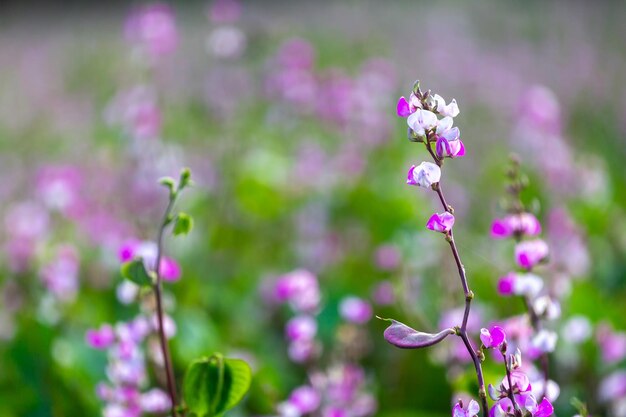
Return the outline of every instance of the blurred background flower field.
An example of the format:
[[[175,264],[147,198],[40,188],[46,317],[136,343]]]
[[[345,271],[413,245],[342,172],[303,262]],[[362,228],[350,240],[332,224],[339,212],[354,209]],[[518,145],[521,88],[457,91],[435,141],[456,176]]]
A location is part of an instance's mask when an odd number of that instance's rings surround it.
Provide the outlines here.
[[[395,115],[396,98],[410,90],[415,79],[447,98],[456,98],[466,156],[446,166],[446,192],[455,209],[457,240],[475,295],[473,338],[482,326],[524,313],[523,303],[498,295],[498,280],[510,271],[514,244],[491,239],[491,222],[502,215],[510,153],[517,153],[530,184],[521,197],[543,224],[543,238],[551,245],[549,262],[537,270],[559,310],[548,326],[560,336],[550,362],[550,378],[560,386],[555,415],[576,415],[572,397],[584,402],[592,415],[626,416],[626,28],[623,2],[374,2],[244,2],[217,0],[212,2],[124,3],[68,2],[65,7],[8,2],[0,7],[0,210],[3,221],[0,287],[0,416],[125,416],[164,415],[162,361],[151,329],[155,300],[121,278],[120,265],[130,251],[150,258],[168,193],[157,181],[190,166],[195,182],[179,203],[195,220],[188,237],[166,237],[165,300],[175,372],[180,376],[191,359],[217,351],[249,361],[254,375],[250,393],[230,416],[414,417],[448,416],[452,402],[476,393],[475,375],[455,340],[427,351],[399,351],[381,337],[386,324],[373,316],[392,316],[431,332],[458,318],[464,303],[445,242],[423,226],[439,201],[406,185],[406,170],[424,158],[423,151],[408,141],[406,122]],[[486,360],[486,382],[496,384],[501,377],[497,365]],[[305,392],[310,385],[327,391]]]

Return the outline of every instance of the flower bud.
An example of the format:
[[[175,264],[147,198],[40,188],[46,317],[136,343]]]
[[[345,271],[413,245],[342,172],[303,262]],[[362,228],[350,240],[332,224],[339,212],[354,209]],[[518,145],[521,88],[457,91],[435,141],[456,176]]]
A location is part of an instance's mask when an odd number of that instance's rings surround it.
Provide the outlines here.
[[[549,251],[548,246],[545,241],[538,239],[533,240],[524,241],[516,245],[515,250],[515,257],[519,266],[526,269],[530,269],[542,261],[547,258]]]
[[[448,212],[441,213],[443,214],[435,213],[433,214],[428,221],[426,227],[431,230],[438,232],[445,233],[449,232],[452,228],[454,224],[455,220],[454,216]]]
[[[480,332],[480,338],[483,344],[487,348],[498,348],[504,343],[506,339],[506,335],[503,329],[498,326],[491,326],[493,327],[489,330],[483,327]]]

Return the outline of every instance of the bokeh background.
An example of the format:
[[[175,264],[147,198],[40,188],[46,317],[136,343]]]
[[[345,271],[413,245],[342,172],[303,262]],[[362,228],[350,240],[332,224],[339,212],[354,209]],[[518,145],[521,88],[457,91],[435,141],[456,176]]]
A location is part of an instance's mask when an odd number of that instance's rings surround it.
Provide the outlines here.
[[[382,339],[385,322],[347,323],[338,308],[347,295],[368,301],[378,316],[393,317],[430,332],[464,302],[445,242],[423,226],[439,203],[431,195],[405,185],[407,167],[427,159],[423,148],[406,140],[406,122],[395,115],[396,98],[409,93],[415,79],[446,98],[457,98],[461,111],[454,124],[460,127],[468,155],[445,164],[446,193],[457,214],[456,239],[474,290],[480,326],[524,312],[523,304],[497,295],[496,280],[513,268],[513,244],[489,238],[492,218],[501,216],[509,154],[516,151],[532,184],[522,196],[542,222],[552,252],[549,264],[540,271],[551,294],[560,301],[562,317],[549,325],[562,336],[552,357],[551,377],[561,385],[556,415],[573,415],[572,397],[586,402],[592,414],[626,416],[626,314],[626,27],[624,2],[380,2],[363,0],[339,2],[174,2],[142,30],[137,19],[150,3],[68,2],[64,5],[4,2],[0,6],[0,211],[3,220],[0,295],[0,416],[100,416],[106,403],[97,397],[96,386],[110,377],[107,352],[88,347],[84,333],[105,323],[124,322],[150,309],[150,301],[128,302],[119,271],[118,249],[130,239],[153,240],[167,196],[156,180],[191,166],[195,185],[179,205],[196,219],[194,231],[186,238],[167,237],[166,251],[183,269],[180,280],[166,285],[167,308],[178,329],[171,341],[178,378],[192,358],[216,351],[249,359],[256,375],[250,395],[231,415],[276,415],[277,406],[313,371],[348,361],[358,361],[364,376],[363,388],[378,403],[360,414],[389,417],[450,415],[450,405],[462,392],[476,393],[471,367],[444,346],[428,351],[398,351]],[[316,274],[322,298],[317,316],[320,357],[309,367],[293,362],[283,328],[294,312],[271,297],[276,278],[299,267]],[[141,388],[164,386],[158,365],[153,367],[148,340],[146,347],[147,378]],[[487,381],[496,384],[501,376],[498,364],[487,361]]]

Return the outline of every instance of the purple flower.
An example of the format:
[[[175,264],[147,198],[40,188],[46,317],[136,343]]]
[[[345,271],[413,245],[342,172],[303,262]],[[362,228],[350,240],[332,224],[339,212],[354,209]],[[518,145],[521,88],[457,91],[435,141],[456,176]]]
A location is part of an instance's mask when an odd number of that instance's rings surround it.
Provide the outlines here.
[[[285,332],[287,337],[290,341],[309,341],[313,339],[317,332],[317,322],[311,315],[301,315],[293,318],[286,324]]]
[[[499,348],[506,340],[506,335],[503,329],[498,326],[492,326],[490,330],[482,327],[480,338],[483,344],[487,348]]]
[[[57,251],[56,258],[43,267],[40,273],[41,278],[47,289],[59,300],[67,302],[73,301],[78,290],[79,282],[79,267],[78,252],[73,246],[63,245]]]
[[[538,239],[520,242],[515,246],[515,255],[516,261],[520,267],[527,269],[531,269],[540,262],[547,258],[549,251],[548,246],[545,241]]]
[[[288,351],[288,355],[291,360],[296,363],[304,363],[316,357],[320,352],[318,344],[313,340],[299,339],[289,344]]]
[[[158,388],[154,388],[142,394],[139,399],[139,403],[142,410],[148,413],[164,413],[169,411],[171,407],[171,401],[169,395],[164,391]]]
[[[36,183],[37,192],[47,207],[58,210],[66,214],[73,209],[76,209],[79,202],[79,193],[82,181],[81,174],[77,168],[72,166],[45,166],[38,171]]]
[[[477,415],[480,411],[480,406],[476,401],[472,399],[468,404],[467,409],[463,409],[460,403],[456,403],[452,411],[452,417],[473,417]]]
[[[173,10],[167,5],[162,3],[155,4],[144,6],[133,11],[127,20],[125,30],[127,39],[132,42],[136,43],[147,51],[151,56],[155,57],[173,52],[178,43],[178,34],[175,22]]]
[[[376,250],[375,257],[375,261],[376,265],[379,269],[388,271],[396,269],[400,265],[401,259],[401,254],[397,247],[389,244],[379,246]]]
[[[459,139],[455,140],[448,140],[443,136],[439,136],[436,143],[436,152],[438,157],[443,158],[447,157],[452,158],[461,157],[465,155],[465,150],[463,142]]]
[[[454,224],[455,220],[454,216],[450,212],[445,212],[441,214],[435,213],[431,216],[426,225],[427,228],[434,231],[444,233],[448,233],[452,228]]]
[[[91,329],[87,331],[86,336],[86,340],[87,344],[93,348],[98,349],[105,349],[111,346],[115,341],[115,333],[113,327],[107,324],[103,324],[99,329]]]
[[[373,313],[371,305],[366,301],[360,298],[352,296],[348,296],[341,300],[339,307],[340,316],[345,320],[357,324],[363,324],[367,322],[371,319]]]
[[[439,182],[441,177],[441,171],[440,167],[433,163],[429,162],[423,162],[416,166],[414,165],[409,169],[407,177],[407,184],[426,188],[430,188],[434,184]]]
[[[496,219],[492,224],[491,233],[492,237],[497,239],[502,238],[507,238],[517,234],[529,236],[536,236],[541,233],[541,225],[536,217],[530,213],[522,213],[520,214],[512,214],[500,219]]]
[[[537,405],[536,401],[533,396],[529,396],[524,406],[527,410],[531,412],[534,417],[548,417],[552,415],[554,411],[553,407],[549,400],[545,398]]]
[[[321,403],[321,397],[317,390],[310,386],[302,386],[295,389],[291,394],[288,401],[299,411],[302,415],[311,413],[318,409]]]
[[[605,401],[609,401],[618,399],[626,396],[626,371],[622,370],[618,370],[609,375],[602,380],[599,386],[598,392],[601,399]]]
[[[302,269],[299,269],[286,274],[279,278],[275,288],[275,296],[278,301],[284,302],[288,301],[294,310],[304,312],[313,312],[318,308],[320,301],[320,295],[318,283],[316,276],[310,272]]]
[[[376,285],[372,292],[372,298],[375,304],[380,305],[390,305],[394,303],[396,299],[393,284],[389,281],[382,281]]]
[[[460,132],[458,127],[453,127],[453,121],[452,117],[445,117],[438,121],[436,131],[437,136],[436,149],[437,154],[440,158],[447,157],[451,157],[451,158],[464,156],[465,152],[464,146],[460,139]]]

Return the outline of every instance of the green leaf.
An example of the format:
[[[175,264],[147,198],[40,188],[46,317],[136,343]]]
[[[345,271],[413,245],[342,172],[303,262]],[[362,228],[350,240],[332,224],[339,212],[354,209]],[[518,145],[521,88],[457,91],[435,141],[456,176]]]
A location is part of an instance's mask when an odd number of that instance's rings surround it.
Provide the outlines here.
[[[141,286],[147,286],[152,285],[153,281],[152,277],[145,268],[142,258],[136,258],[125,263],[121,266],[121,273],[123,277]]]
[[[251,369],[245,361],[237,359],[226,359],[220,354],[215,354],[208,358],[202,358],[191,363],[186,373],[183,384],[183,397],[190,412],[198,416],[203,416],[213,417],[218,416],[229,410],[239,403],[249,389],[251,381]]]
[[[175,226],[174,224],[173,234],[176,236],[181,234],[186,235],[190,232],[193,227],[193,220],[191,216],[184,212],[180,212],[176,217]]]

